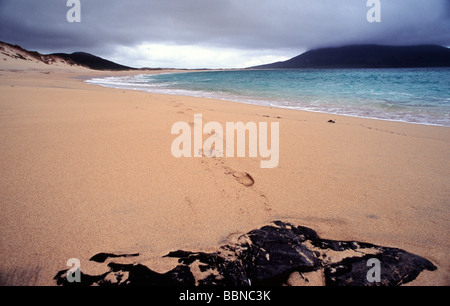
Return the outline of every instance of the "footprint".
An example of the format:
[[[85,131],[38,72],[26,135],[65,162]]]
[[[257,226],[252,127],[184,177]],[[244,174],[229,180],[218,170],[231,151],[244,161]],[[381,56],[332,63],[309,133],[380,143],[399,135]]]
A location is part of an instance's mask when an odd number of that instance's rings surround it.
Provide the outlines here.
[[[253,186],[255,182],[251,175],[245,172],[234,172],[233,175],[239,183],[247,187],[249,187]]]
[[[215,166],[220,166],[223,170],[225,175],[231,175],[235,178],[238,183],[243,185],[246,187],[250,187],[254,186],[255,182],[254,178],[250,174],[246,172],[242,172],[236,171],[225,164],[224,159],[216,159],[215,162]],[[252,192],[259,196],[259,201],[263,205],[266,212],[274,212],[274,210],[271,206],[267,197],[264,192],[262,192],[256,187],[253,188],[249,189],[248,188],[248,192]],[[209,164],[210,159],[202,159]],[[226,195],[226,191],[222,188],[222,192]],[[211,171],[208,166],[208,171]]]
[[[239,183],[247,187],[252,187],[255,183],[255,181],[251,175],[246,172],[238,172],[225,165],[222,160],[220,160],[220,164],[225,171],[224,174],[229,175],[233,175]]]

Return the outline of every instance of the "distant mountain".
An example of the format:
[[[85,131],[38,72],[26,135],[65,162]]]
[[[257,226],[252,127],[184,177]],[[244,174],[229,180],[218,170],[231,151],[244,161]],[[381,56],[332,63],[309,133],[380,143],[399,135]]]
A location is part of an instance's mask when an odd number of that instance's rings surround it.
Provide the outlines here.
[[[112,70],[116,71],[125,70],[133,70],[136,68],[133,68],[115,63],[113,62],[91,54],[83,52],[76,52],[71,54],[61,53],[55,53],[50,55],[61,57],[60,58],[72,61],[80,65],[82,65],[92,69],[99,70]]]
[[[450,49],[441,46],[431,45],[403,46],[362,45],[361,45],[346,46],[333,48],[325,48],[308,51],[287,61],[251,67],[253,69],[277,69],[300,68],[406,68],[429,67],[450,67]]]

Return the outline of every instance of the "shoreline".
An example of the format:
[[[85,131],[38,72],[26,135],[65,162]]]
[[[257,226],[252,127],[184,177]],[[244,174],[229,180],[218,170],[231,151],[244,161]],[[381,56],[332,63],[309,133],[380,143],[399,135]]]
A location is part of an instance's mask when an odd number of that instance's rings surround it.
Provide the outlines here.
[[[341,113],[324,110],[320,110],[302,109],[301,107],[277,105],[265,105],[258,102],[264,102],[271,103],[268,101],[258,98],[247,97],[242,99],[237,96],[235,97],[223,97],[219,96],[215,97],[211,96],[209,97],[196,94],[196,91],[186,90],[182,90],[189,93],[184,94],[171,93],[181,89],[169,88],[162,90],[167,92],[160,92],[157,90],[149,88],[140,90],[141,89],[127,88],[127,85],[123,85],[124,89],[115,85],[110,85],[107,83],[89,83],[94,78],[86,76],[83,82],[93,85],[102,86],[106,88],[110,88],[122,90],[133,90],[156,94],[165,94],[173,96],[178,96],[202,98],[230,102],[252,105],[285,109],[297,111],[301,111],[324,114],[332,116],[341,116],[385,121],[392,122],[396,122],[429,126],[446,127],[450,127],[450,125],[428,122],[421,122],[407,121],[407,119],[398,119],[377,117],[373,117],[355,114]],[[167,73],[174,74],[180,73],[199,72],[224,71],[246,71],[249,69],[234,69],[226,70],[228,69],[218,70],[197,70],[187,70],[181,71],[173,70],[169,70],[161,72],[163,74]],[[136,75],[160,74],[158,73],[137,73],[139,74],[119,75],[122,77],[126,77]],[[108,75],[106,76],[101,76],[100,78],[114,77],[114,75]],[[253,100],[257,102],[250,102]]]
[[[277,108],[294,111],[314,113],[322,114],[332,116],[340,116],[361,119],[376,120],[383,121],[400,123],[416,125],[431,126],[447,128],[450,128],[450,126],[443,125],[430,123],[425,123],[411,122],[399,120],[389,119],[385,119],[373,117],[368,117],[346,114],[340,114],[323,111],[317,111],[309,110],[297,109],[275,105],[271,106],[257,104],[228,100],[225,98],[216,98],[200,97],[192,95],[185,95],[165,93],[160,93],[149,91],[140,90],[134,89],[123,89],[115,87],[98,84],[91,84],[89,85],[100,86],[107,88],[119,90],[130,90],[137,91],[146,92],[150,94],[164,95],[184,97],[190,97],[194,98],[205,99],[218,100],[226,102],[243,104],[264,107],[273,108]]]
[[[1,270],[42,268],[37,285],[53,284],[52,277],[64,267],[68,258],[80,258],[83,266],[89,266],[88,258],[99,252],[142,253],[144,261],[165,272],[168,264],[158,259],[160,255],[179,249],[211,250],[236,236],[278,220],[311,227],[326,239],[363,241],[403,249],[431,260],[439,269],[434,272],[423,272],[412,285],[449,285],[450,262],[447,258],[449,237],[448,226],[450,192],[447,187],[449,169],[447,158],[450,151],[450,129],[445,127],[361,118],[253,105],[215,99],[175,96],[93,86],[77,78],[86,73],[92,76],[117,75],[130,75],[130,71],[117,73],[113,72],[81,71],[43,73],[39,71],[10,72],[0,71],[2,131],[0,168],[4,176],[0,186],[4,212],[1,221]],[[259,159],[250,158],[196,159],[174,159],[170,153],[170,126],[177,121],[192,121],[194,113],[202,113],[207,121],[280,121],[280,164],[278,168],[266,171],[259,168]],[[256,184],[250,188],[237,183],[231,171],[251,173]],[[328,124],[329,119],[336,120],[336,124]]]

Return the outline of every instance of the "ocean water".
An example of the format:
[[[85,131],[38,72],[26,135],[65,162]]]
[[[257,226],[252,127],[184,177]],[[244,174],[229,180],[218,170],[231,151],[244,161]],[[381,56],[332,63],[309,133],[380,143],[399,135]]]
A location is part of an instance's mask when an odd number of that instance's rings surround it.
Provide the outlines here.
[[[88,83],[116,88],[140,90],[149,92],[220,99],[244,103],[351,116],[431,125],[450,126],[450,68],[422,69],[302,69],[280,70],[246,70],[169,73],[154,75],[140,75],[89,79]]]

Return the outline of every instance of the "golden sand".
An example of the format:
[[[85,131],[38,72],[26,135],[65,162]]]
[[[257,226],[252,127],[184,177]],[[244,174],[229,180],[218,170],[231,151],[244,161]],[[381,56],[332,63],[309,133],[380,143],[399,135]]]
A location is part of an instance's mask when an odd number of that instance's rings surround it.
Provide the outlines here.
[[[403,249],[429,259],[439,268],[436,272],[423,272],[412,285],[449,285],[450,262],[447,255],[449,250],[450,150],[450,128],[427,126],[280,109],[207,99],[156,94],[107,88],[87,84],[77,77],[119,74],[112,72],[95,72],[81,68],[57,68],[40,67],[13,69],[7,67],[0,71],[0,198],[1,204],[0,231],[0,269],[3,283],[55,285],[53,278],[58,271],[65,269],[68,258],[80,258],[82,268],[90,265],[89,258],[99,252],[140,253],[141,259],[152,263],[151,268],[163,271],[166,267],[156,259],[170,251],[181,249],[210,251],[237,236],[277,219],[314,228],[323,239],[354,240]],[[260,169],[260,158],[174,158],[171,153],[171,126],[178,121],[192,122],[195,114],[202,114],[205,121],[230,122],[280,122],[280,159],[277,169]],[[242,184],[246,172],[254,179],[254,184]],[[327,123],[332,118],[336,124]],[[126,74],[143,72],[120,72]]]

